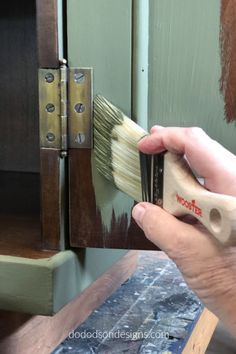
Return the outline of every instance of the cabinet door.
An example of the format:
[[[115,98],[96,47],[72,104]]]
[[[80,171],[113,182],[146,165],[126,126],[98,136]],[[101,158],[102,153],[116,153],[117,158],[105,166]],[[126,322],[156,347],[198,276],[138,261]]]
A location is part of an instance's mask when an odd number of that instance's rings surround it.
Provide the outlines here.
[[[112,101],[124,111],[127,115],[131,116],[132,98],[132,0],[127,0],[69,0],[67,12],[68,38],[68,62],[70,67],[92,67],[94,75],[94,94],[100,93]],[[69,150],[70,207],[70,241],[72,246],[85,247],[141,248],[153,247],[139,230],[131,218],[131,211],[135,201],[116,189],[96,171],[93,151],[89,149],[74,149]]]
[[[231,45],[227,39],[221,43],[224,27],[222,13],[227,2],[216,1],[174,0],[151,0],[147,1],[137,0],[69,0],[67,9],[68,37],[68,57],[70,66],[93,67],[94,73],[94,95],[98,93],[102,94],[143,126],[149,128],[154,124],[182,126],[200,126],[209,134],[235,152],[234,126],[227,125],[225,118],[227,107],[225,100],[224,84],[219,83],[223,75],[231,79],[233,74],[232,68],[225,73],[222,67],[224,58],[223,51],[229,54],[227,60],[232,59],[232,54],[227,52]],[[85,247],[105,247],[150,249],[154,246],[146,240],[131,218],[131,212],[134,201],[116,189],[97,172],[92,150],[80,149],[70,149],[69,154],[70,204],[70,241],[72,246]]]
[[[42,122],[40,122],[40,174],[41,196],[41,217],[42,247],[45,249],[59,250],[64,248],[64,223],[65,177],[65,159],[61,158],[61,151],[60,147],[54,145],[54,140],[60,139],[52,128],[53,124],[47,130],[41,129]],[[46,76],[52,74],[52,70],[56,69],[59,70],[60,62],[64,56],[62,16],[63,0],[36,0],[37,20],[37,35],[38,57],[38,65],[39,71],[45,74],[39,74],[39,80],[47,85],[47,89],[43,91],[40,84],[39,95],[40,112],[46,111],[46,102],[44,108],[42,99],[51,84],[52,90],[57,93],[57,85],[54,76],[52,82],[46,80]],[[51,115],[56,120],[60,119],[56,108],[55,111],[46,113],[49,117]],[[46,137],[53,133],[54,137],[51,141]],[[56,105],[54,100],[52,104]]]

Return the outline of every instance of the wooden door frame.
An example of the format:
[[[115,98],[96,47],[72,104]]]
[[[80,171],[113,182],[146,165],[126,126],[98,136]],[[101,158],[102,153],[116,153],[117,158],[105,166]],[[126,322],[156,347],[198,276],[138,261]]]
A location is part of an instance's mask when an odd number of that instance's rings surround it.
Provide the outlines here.
[[[64,236],[62,228],[63,223],[63,202],[64,204],[61,182],[63,179],[63,173],[61,166],[64,163],[61,158],[59,149],[41,148],[40,151],[40,163],[41,199],[41,217],[42,239],[42,247],[46,249],[55,250],[59,250],[64,248]],[[47,68],[56,69],[60,67],[59,56],[58,29],[58,0],[36,0],[37,35],[38,47],[38,64],[39,68]]]

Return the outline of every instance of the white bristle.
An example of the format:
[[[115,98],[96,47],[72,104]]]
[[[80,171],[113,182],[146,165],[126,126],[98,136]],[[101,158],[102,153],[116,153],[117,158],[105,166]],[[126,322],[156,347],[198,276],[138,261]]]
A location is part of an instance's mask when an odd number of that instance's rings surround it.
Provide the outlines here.
[[[97,167],[98,169],[105,177],[114,182],[118,189],[119,189],[127,194],[137,201],[141,201],[142,199],[139,153],[137,147],[137,142],[148,133],[126,116],[117,108],[104,98],[101,96],[97,96],[94,101],[94,143]]]

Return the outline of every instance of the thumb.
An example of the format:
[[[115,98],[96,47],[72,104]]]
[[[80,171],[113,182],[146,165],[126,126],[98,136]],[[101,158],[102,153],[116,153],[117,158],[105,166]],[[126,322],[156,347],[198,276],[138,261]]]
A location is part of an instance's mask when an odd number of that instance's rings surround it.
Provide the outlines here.
[[[171,257],[175,257],[181,249],[181,251],[191,248],[191,244],[193,236],[196,231],[194,227],[179,220],[159,207],[149,203],[143,202],[138,204],[133,208],[132,215],[136,222],[143,230],[147,238],[164,251]]]

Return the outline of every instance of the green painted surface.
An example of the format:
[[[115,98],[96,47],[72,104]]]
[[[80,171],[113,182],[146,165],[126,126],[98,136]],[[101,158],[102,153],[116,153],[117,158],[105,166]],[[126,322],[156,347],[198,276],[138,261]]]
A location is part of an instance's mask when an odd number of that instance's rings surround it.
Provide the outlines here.
[[[63,35],[64,28],[63,27],[63,0],[57,0],[57,7],[58,25],[58,42],[59,56],[59,60],[60,60],[64,59],[63,54],[64,50]]]
[[[52,281],[51,276],[50,261],[47,259],[43,261],[39,260],[32,260],[18,257],[6,256],[0,256],[0,308],[6,310],[31,313],[46,314],[50,312],[52,308]]]
[[[68,60],[71,67],[81,66],[94,68],[94,94],[99,92],[109,99],[115,101],[126,113],[130,113],[131,101],[131,40],[132,0],[68,0]]]
[[[108,250],[87,249],[85,250],[78,250],[77,253],[70,251],[63,251],[52,257],[43,259],[30,259],[18,257],[6,256],[0,256],[0,309],[29,313],[33,314],[50,315],[54,314],[81,292],[101,275],[125,253],[117,249],[115,253]]]
[[[132,43],[132,0],[70,0],[68,3],[68,56],[69,66],[74,67],[93,67],[94,71],[94,95],[100,93],[119,107],[127,114],[130,115],[131,109]],[[111,225],[112,209],[117,218],[127,211],[128,219],[130,216],[130,211],[133,205],[133,200],[124,194],[119,192],[107,181],[97,173],[93,158],[92,160],[93,182],[95,190],[97,204],[101,211],[103,224],[105,229],[109,230]]]
[[[148,130],[148,96],[149,74],[148,68],[149,64],[149,17],[150,19],[149,10],[149,1],[137,0],[133,0],[133,50],[132,71],[133,75],[132,98],[132,117],[143,129]]]
[[[94,94],[100,93],[112,101],[126,113],[131,116],[131,104],[133,109],[133,116],[141,125],[150,127],[155,124],[159,124],[167,126],[200,126],[210,135],[232,151],[236,153],[235,134],[235,126],[227,124],[224,118],[224,102],[219,90],[219,80],[221,75],[219,42],[220,20],[220,0],[199,1],[189,0],[150,0],[144,4],[141,0],[130,1],[126,0],[69,0],[68,5],[68,24],[69,66],[92,66],[94,70]],[[92,161],[93,179],[97,203],[101,210],[104,227],[109,231],[112,209],[117,217],[126,211],[130,211],[133,204],[132,200],[115,189],[97,173]],[[131,30],[133,26],[133,38],[135,46],[132,54],[132,41]],[[146,75],[147,68],[150,73]]]
[[[219,90],[219,80],[221,75],[219,42],[220,20],[220,0],[178,0],[150,0],[149,67],[149,127],[155,124],[181,126],[200,126],[211,136],[236,154],[236,146],[235,139],[236,129],[234,124],[227,124],[224,118],[224,102]]]

